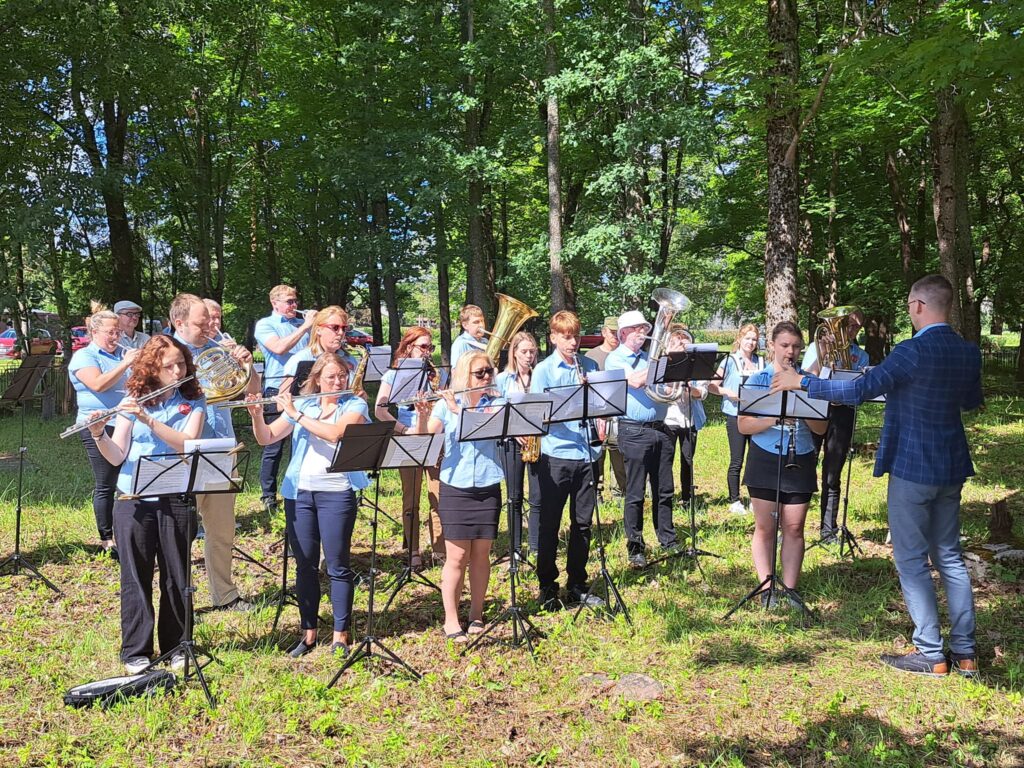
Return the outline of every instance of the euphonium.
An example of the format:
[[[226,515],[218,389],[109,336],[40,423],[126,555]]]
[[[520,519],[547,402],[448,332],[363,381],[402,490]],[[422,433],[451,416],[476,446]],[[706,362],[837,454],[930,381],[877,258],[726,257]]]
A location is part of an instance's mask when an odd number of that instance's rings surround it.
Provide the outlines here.
[[[523,302],[505,294],[498,293],[499,309],[492,330],[486,332],[490,337],[485,347],[486,353],[494,363],[498,364],[501,351],[511,343],[512,338],[526,321],[538,316],[537,312]]]
[[[859,309],[856,305],[843,305],[826,309],[818,313],[818,318],[824,322],[816,328],[814,339],[817,351],[817,357],[821,367],[837,368],[848,370],[852,369],[853,363],[850,351],[851,340],[847,331],[848,317]]]
[[[196,355],[194,361],[197,379],[200,383],[206,396],[208,403],[216,403],[233,399],[246,390],[252,373],[251,368],[237,361],[225,347],[214,342],[215,346],[205,349]]]
[[[653,291],[652,298],[660,307],[652,327],[650,338],[649,364],[654,367],[660,357],[664,355],[673,318],[677,313],[685,311],[690,305],[689,299],[681,293],[667,288],[658,288]],[[676,402],[682,393],[682,382],[671,384],[660,384],[646,387],[644,391],[652,400],[662,403]]]

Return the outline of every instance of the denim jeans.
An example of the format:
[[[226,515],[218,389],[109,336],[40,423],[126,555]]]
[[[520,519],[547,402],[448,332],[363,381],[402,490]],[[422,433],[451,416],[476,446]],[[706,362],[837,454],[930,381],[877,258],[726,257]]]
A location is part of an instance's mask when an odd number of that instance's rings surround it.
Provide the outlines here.
[[[924,485],[890,476],[888,487],[888,516],[895,562],[906,605],[914,625],[913,643],[922,654],[932,660],[943,657],[943,644],[940,630],[937,598],[928,563],[929,559],[940,575],[946,593],[951,626],[948,644],[952,653],[972,656],[976,654],[975,635],[975,612],[969,575],[964,564],[959,538],[960,533],[959,514],[962,484],[939,486]]]

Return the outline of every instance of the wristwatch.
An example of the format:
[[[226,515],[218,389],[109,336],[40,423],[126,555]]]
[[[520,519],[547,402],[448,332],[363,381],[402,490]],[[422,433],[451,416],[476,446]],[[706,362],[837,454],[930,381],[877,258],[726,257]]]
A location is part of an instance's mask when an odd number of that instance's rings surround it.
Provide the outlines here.
[[[808,375],[804,375],[800,381],[800,389],[807,392],[809,384],[812,380],[812,376]]]

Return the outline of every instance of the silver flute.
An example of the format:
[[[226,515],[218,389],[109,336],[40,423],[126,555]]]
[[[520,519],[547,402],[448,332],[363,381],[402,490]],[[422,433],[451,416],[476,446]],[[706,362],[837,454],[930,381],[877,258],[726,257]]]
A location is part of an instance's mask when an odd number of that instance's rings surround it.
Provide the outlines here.
[[[93,423],[107,419],[125,410],[124,404],[117,407],[92,413],[88,421],[77,423],[64,431],[58,436],[62,439],[85,430]],[[172,391],[188,381],[195,379],[193,374],[178,381],[148,393],[135,399],[136,404],[142,403],[155,398],[167,392]]]
[[[274,397],[265,397],[252,400],[236,400],[217,403],[213,403],[213,407],[222,408],[240,408],[252,406],[260,406],[272,404],[276,402],[276,396]],[[313,400],[331,396],[338,396],[355,395],[354,391],[350,389],[344,390],[328,391],[296,396],[291,399],[293,403],[309,400]]]

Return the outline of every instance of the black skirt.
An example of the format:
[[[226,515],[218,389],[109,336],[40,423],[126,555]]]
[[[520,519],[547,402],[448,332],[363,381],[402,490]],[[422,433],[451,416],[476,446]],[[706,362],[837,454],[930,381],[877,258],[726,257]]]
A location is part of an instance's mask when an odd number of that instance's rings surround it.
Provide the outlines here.
[[[743,484],[749,487],[775,490],[778,477],[778,454],[766,451],[750,440],[745,467]],[[787,454],[783,453],[783,465],[780,490],[787,493],[812,494],[817,491],[817,452],[796,454],[797,468],[785,468]]]
[[[485,487],[459,488],[440,482],[438,512],[441,519],[443,535],[446,540],[492,540],[496,539],[501,503],[501,487],[500,483]]]

